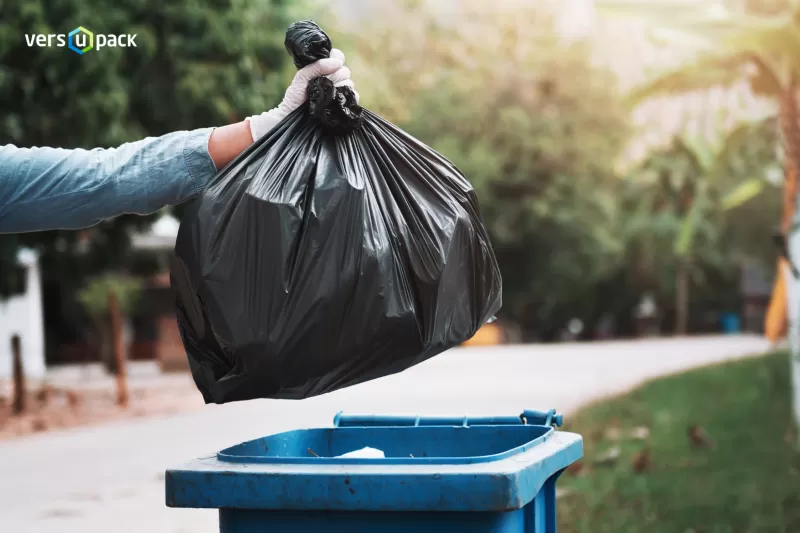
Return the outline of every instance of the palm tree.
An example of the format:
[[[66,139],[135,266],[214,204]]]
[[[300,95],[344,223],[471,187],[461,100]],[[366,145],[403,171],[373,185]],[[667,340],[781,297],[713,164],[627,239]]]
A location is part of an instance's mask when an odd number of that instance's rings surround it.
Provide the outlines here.
[[[741,2],[712,3],[693,0],[688,2],[666,1],[640,2],[595,0],[600,11],[612,14],[637,17],[646,21],[650,28],[667,30],[671,38],[680,43],[693,45],[697,53],[692,61],[662,74],[634,91],[632,102],[638,102],[656,95],[683,94],[692,91],[728,86],[745,80],[753,94],[769,99],[777,105],[783,149],[783,206],[780,221],[781,232],[785,235],[791,232],[797,198],[797,184],[800,167],[800,116],[797,99],[800,76],[800,1],[789,0],[785,8],[769,14],[757,14],[743,7]],[[786,277],[790,275],[790,263],[784,258],[779,260],[776,283],[767,317],[767,334],[775,336],[785,334],[787,327],[788,301]],[[800,376],[800,356],[793,357],[793,371]],[[800,394],[796,394],[795,415],[800,423]],[[794,345],[793,350],[796,356],[799,347]]]
[[[695,276],[700,245],[706,248],[705,258],[709,258],[709,246],[718,250],[721,245],[721,216],[749,201],[770,185],[768,169],[760,169],[756,175],[750,168],[743,169],[736,159],[753,155],[752,137],[763,134],[764,122],[743,123],[725,135],[712,139],[693,137],[683,134],[675,135],[668,147],[650,154],[632,173],[636,180],[639,209],[634,211],[634,220],[628,220],[628,240],[656,249],[671,250],[671,257],[648,262],[672,263],[674,272],[675,302],[675,334],[686,334],[688,327],[689,295],[690,277]],[[656,244],[666,238],[668,242],[660,246]]]
[[[601,12],[640,17],[654,29],[666,29],[671,31],[665,39],[696,46],[697,52],[694,60],[677,68],[662,73],[646,84],[637,88],[630,96],[630,102],[634,104],[655,96],[680,94],[723,86],[731,86],[738,82],[746,80],[753,94],[771,99],[778,104],[779,116],[784,148],[784,208],[781,220],[783,232],[790,228],[794,209],[797,175],[800,170],[800,117],[797,100],[797,86],[800,79],[800,9],[794,1],[786,12],[775,16],[754,15],[741,10],[724,9],[721,5],[694,1],[683,3],[674,1],[654,2],[610,1],[598,0],[597,5]]]

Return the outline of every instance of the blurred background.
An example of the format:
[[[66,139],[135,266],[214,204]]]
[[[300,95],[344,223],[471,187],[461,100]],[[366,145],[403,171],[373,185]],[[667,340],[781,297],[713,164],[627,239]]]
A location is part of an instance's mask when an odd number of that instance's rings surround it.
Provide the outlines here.
[[[273,401],[205,408],[191,380],[175,320],[168,270],[183,208],[172,208],[148,217],[120,217],[84,231],[0,236],[0,457],[0,522],[17,531],[124,531],[214,531],[214,515],[163,510],[159,472],[170,463],[274,430],[328,421],[340,406],[357,410],[476,411],[558,407],[575,413],[573,429],[586,437],[587,458],[567,474],[558,518],[565,532],[800,532],[800,491],[793,410],[793,327],[800,307],[791,251],[800,252],[793,225],[800,154],[800,122],[795,85],[800,74],[800,16],[792,0],[645,0],[629,2],[573,0],[0,0],[0,143],[22,146],[105,147],[173,131],[234,123],[277,105],[295,70],[282,44],[286,27],[295,20],[314,18],[345,53],[363,104],[453,160],[476,188],[504,278],[504,307],[496,320],[463,346],[408,372],[300,404]],[[25,33],[61,33],[79,25],[104,33],[136,33],[137,48],[109,48],[79,56],[60,48],[29,48]],[[136,476],[154,470],[146,483]]]

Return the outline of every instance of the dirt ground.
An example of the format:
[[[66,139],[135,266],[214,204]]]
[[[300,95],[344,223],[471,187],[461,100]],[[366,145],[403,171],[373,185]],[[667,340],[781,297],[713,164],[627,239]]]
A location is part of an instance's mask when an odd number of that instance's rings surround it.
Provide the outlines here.
[[[45,380],[28,384],[24,414],[12,415],[10,383],[0,383],[0,440],[16,438],[32,434],[133,418],[168,415],[202,408],[204,403],[189,374],[162,374],[151,366],[139,364],[133,367],[129,381],[130,401],[126,409],[116,404],[116,382],[98,367],[66,368],[49,372]]]

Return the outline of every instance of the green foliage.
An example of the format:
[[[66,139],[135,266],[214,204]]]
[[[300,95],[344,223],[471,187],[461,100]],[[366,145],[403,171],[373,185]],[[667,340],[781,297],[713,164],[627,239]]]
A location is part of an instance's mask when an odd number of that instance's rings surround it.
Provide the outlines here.
[[[237,0],[5,0],[0,1],[0,144],[11,143],[23,146],[106,147],[172,131],[226,124],[272,107],[279,100],[289,74],[290,62],[282,44],[288,20],[289,0],[265,0],[255,3]],[[45,277],[79,283],[85,276],[123,264],[129,247],[129,229],[147,225],[153,218],[126,216],[99,225],[87,233],[49,232],[22,236],[23,243],[41,249]],[[102,48],[80,56],[64,48],[27,47],[25,33],[64,34],[81,25],[96,33],[136,33],[137,48]],[[77,240],[88,237],[89,248],[76,255]],[[0,282],[6,278],[8,270],[0,262]],[[7,262],[13,246],[3,252]]]
[[[771,238],[772,234],[778,229],[779,215],[782,209],[782,190],[783,176],[780,162],[783,158],[777,121],[770,120],[751,125],[734,150],[730,151],[725,169],[727,182],[724,189],[728,193],[720,195],[719,200],[724,210],[722,232],[723,247],[732,257],[741,256],[752,258],[769,270],[773,269],[777,252]],[[734,195],[753,187],[753,183],[760,184],[761,192],[746,201],[730,202]]]
[[[661,73],[629,95],[628,102],[634,105],[653,96],[682,94],[714,87],[727,87],[745,79],[753,93],[779,101],[800,73],[800,3],[777,0],[760,4],[754,1],[717,3],[687,2],[679,8],[672,2],[642,2],[601,0],[597,4],[600,10],[618,16],[631,16],[645,22],[650,30],[667,36],[662,44],[692,51],[691,59],[684,64]],[[764,246],[781,209],[778,199],[777,180],[767,180],[765,173],[775,169],[779,158],[774,149],[779,145],[774,124],[759,130],[759,126],[745,125],[716,147],[673,146],[670,152],[653,155],[650,160],[659,159],[674,173],[677,156],[690,162],[695,177],[678,191],[680,198],[673,198],[673,207],[657,217],[678,228],[673,250],[679,262],[691,269],[695,291],[704,286],[713,272],[727,277],[731,292],[736,290],[735,266],[743,257],[761,259],[775,254]],[[654,274],[653,264],[668,265],[675,262],[664,257],[651,261],[645,277],[663,289],[667,284],[654,281],[665,277]],[[643,248],[654,258],[660,248],[649,243],[643,244],[646,232],[633,247],[639,254]],[[788,131],[786,141],[796,145],[795,135]],[[662,189],[671,185],[662,179]],[[771,209],[753,209],[758,204]],[[788,122],[796,121],[796,117],[788,117]],[[744,212],[752,218],[742,219]]]
[[[728,210],[737,208],[761,194],[764,190],[766,185],[764,180],[760,179],[750,179],[739,184],[722,198],[721,203],[723,209]]]
[[[787,353],[777,354],[725,364],[654,381],[626,395],[588,407],[567,420],[567,430],[583,434],[585,441],[583,468],[578,474],[568,471],[558,482],[563,493],[558,500],[559,531],[566,533],[657,533],[718,532],[788,533],[800,530],[800,454],[796,452],[797,434],[791,411],[792,395]],[[695,424],[715,443],[712,449],[692,447],[686,431]],[[619,460],[604,466],[595,466],[595,459],[615,446],[620,450]],[[633,459],[647,448],[650,459],[649,467],[637,474],[632,465]],[[631,437],[635,428],[647,428],[650,434],[644,441]],[[612,427],[622,438],[612,439]]]
[[[109,312],[109,299],[112,294],[116,296],[119,303],[120,312],[125,315],[130,315],[135,309],[141,293],[142,282],[135,278],[111,274],[107,274],[89,280],[88,284],[78,292],[78,298],[90,316],[100,321],[105,321]]]
[[[780,190],[766,175],[778,169],[777,134],[774,122],[746,124],[711,142],[681,136],[665,149],[653,152],[626,180],[619,177],[614,164],[628,138],[627,110],[617,92],[614,78],[589,62],[590,42],[562,40],[552,29],[557,26],[545,7],[490,8],[480,1],[459,2],[460,12],[441,19],[419,2],[407,2],[392,13],[390,25],[377,21],[348,37],[354,53],[347,53],[353,71],[371,81],[359,87],[364,105],[388,117],[451,159],[475,185],[504,277],[504,317],[520,323],[526,332],[548,340],[571,318],[580,316],[589,327],[602,313],[611,312],[630,332],[632,309],[645,291],[655,292],[666,317],[675,298],[678,258],[689,264],[693,316],[707,304],[716,310],[734,310],[738,304],[738,263],[744,257],[768,263],[775,255],[768,238],[779,210]],[[646,6],[654,26],[685,26],[671,33],[698,48],[701,62],[664,76],[632,98],[635,102],[650,94],[688,90],[739,81],[743,76],[744,59],[716,45],[710,35],[732,43],[747,26],[737,17],[733,32],[720,22],[698,25],[705,15],[686,3],[686,9],[649,2]],[[748,55],[751,61],[762,63],[761,87],[774,60],[769,54]],[[709,29],[706,35],[684,31],[689,27]],[[747,45],[754,51],[758,39],[750,38]],[[760,31],[777,23],[756,24]]]
[[[768,159],[760,161],[766,166],[756,170],[759,176],[736,175],[737,171],[733,166],[739,161],[746,146],[770,138],[776,143],[774,136],[769,134],[772,129],[770,122],[753,124],[743,123],[716,143],[698,139],[693,141],[683,138],[677,140],[678,157],[682,155],[691,162],[691,182],[683,191],[684,203],[690,206],[684,216],[674,250],[678,256],[686,257],[691,253],[692,241],[696,228],[702,224],[702,218],[713,210],[726,211],[740,206],[759,194],[770,184],[765,171],[770,165],[770,158],[778,156],[776,152],[760,154]]]
[[[358,51],[381,76],[361,92],[364,105],[388,113],[398,124],[451,159],[476,187],[504,279],[504,316],[545,337],[577,313],[586,313],[595,283],[612,273],[624,245],[615,231],[618,214],[613,163],[626,138],[627,124],[614,77],[590,64],[588,42],[566,42],[553,31],[554,19],[542,8],[472,12],[464,2],[465,17],[452,24],[439,24],[413,6],[405,18],[395,17],[392,27],[368,29],[361,33]]]
[[[264,110],[280,94],[286,54],[281,44],[288,21],[281,15],[284,1],[261,2],[259,9],[239,0],[185,2],[181,1],[129,0],[106,2],[95,0],[5,0],[0,6],[0,73],[0,119],[4,142],[86,148],[109,146],[175,130],[212,126],[244,118],[247,113]],[[104,48],[80,56],[62,48],[27,47],[25,33],[66,33],[80,24],[98,33],[136,33],[137,48]]]
[[[738,267],[742,259],[756,260],[766,267],[774,258],[774,248],[768,243],[777,208],[765,208],[780,202],[779,182],[771,181],[770,174],[780,174],[777,151],[777,126],[772,120],[741,125],[715,143],[692,140],[678,135],[669,146],[651,153],[625,181],[622,198],[626,221],[622,231],[627,245],[626,262],[631,268],[632,280],[642,290],[653,290],[667,307],[673,298],[676,272],[682,261],[689,268],[694,294],[700,298],[711,296],[709,289],[721,290],[710,281],[717,279],[732,297],[738,293]],[[736,303],[729,298],[727,306]]]

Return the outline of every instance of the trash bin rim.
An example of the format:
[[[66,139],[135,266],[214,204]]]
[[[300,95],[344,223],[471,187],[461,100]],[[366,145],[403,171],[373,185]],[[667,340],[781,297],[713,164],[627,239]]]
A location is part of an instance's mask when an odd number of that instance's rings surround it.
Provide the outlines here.
[[[547,441],[524,452],[499,461],[470,464],[437,465],[431,464],[378,465],[374,464],[262,464],[223,463],[212,454],[166,471],[166,503],[171,508],[223,508],[278,510],[404,511],[503,511],[521,508],[533,499],[547,480],[557,475],[583,455],[582,436],[557,430]]]

